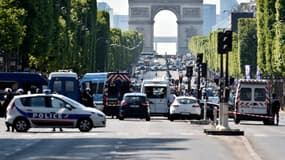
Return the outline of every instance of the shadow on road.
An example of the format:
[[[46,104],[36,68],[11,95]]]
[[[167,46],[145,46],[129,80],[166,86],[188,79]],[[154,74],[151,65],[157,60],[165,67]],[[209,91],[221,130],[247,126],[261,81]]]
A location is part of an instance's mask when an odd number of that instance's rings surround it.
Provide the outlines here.
[[[78,139],[76,138],[74,139],[32,139],[32,141],[35,141],[33,145],[28,146],[17,151],[12,152],[13,154],[6,156],[2,155],[0,159],[2,158],[11,160],[15,160],[20,158],[23,159],[30,159],[37,160],[56,159],[91,160],[95,159],[126,160],[134,159],[138,160],[147,159],[147,157],[158,159],[168,159],[170,152],[181,150],[189,150],[189,145],[187,148],[179,147],[172,147],[176,145],[171,143],[178,143],[182,141],[188,141],[192,139],[176,138],[110,138],[82,138]],[[30,143],[31,139],[14,139],[0,139],[0,143],[3,144],[2,147],[6,148],[5,144],[9,144],[9,141],[24,143]]]

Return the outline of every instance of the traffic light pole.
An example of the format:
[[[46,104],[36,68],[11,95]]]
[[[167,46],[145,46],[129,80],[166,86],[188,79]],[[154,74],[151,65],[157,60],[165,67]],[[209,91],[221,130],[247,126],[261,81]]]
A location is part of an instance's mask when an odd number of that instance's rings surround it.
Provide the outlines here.
[[[219,94],[220,98],[219,119],[219,125],[213,130],[214,129],[205,130],[203,131],[207,134],[218,135],[244,135],[244,132],[239,130],[240,129],[230,129],[229,125],[228,124],[228,105],[227,105],[229,89],[228,76],[228,52],[232,51],[232,31],[228,30],[226,30],[226,31],[218,33],[218,54],[220,54],[220,76],[219,87],[220,85]],[[226,54],[226,58],[225,77],[224,79],[223,70],[223,57],[225,53]]]
[[[197,84],[197,88],[198,94],[197,92],[198,96],[197,94],[198,99],[201,99],[201,95],[200,86],[200,64],[198,64],[198,71]]]

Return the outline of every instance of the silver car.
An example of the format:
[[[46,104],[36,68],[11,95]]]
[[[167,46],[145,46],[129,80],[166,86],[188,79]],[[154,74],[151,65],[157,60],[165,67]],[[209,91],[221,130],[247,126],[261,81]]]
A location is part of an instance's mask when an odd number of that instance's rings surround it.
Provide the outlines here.
[[[31,128],[78,128],[82,132],[86,132],[90,131],[94,127],[106,127],[106,121],[105,114],[97,109],[87,107],[69,98],[62,95],[56,94],[29,94],[25,95],[15,96],[10,103],[7,108],[7,115],[5,120],[6,124],[13,126],[17,132],[27,132]]]

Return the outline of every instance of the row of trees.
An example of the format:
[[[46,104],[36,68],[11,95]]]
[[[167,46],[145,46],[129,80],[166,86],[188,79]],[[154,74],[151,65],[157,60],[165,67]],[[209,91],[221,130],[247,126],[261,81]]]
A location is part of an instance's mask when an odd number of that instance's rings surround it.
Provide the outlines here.
[[[126,69],[129,65],[138,55],[142,49],[142,35],[134,31],[129,31],[123,32],[119,29],[110,29],[109,14],[105,11],[97,11],[97,4],[96,0],[45,0],[41,1],[37,0],[27,0],[23,1],[17,0],[0,0],[0,50],[6,54],[15,54],[22,59],[18,62],[25,68],[32,67],[42,72],[49,71],[54,71],[60,69],[72,69],[79,73],[102,71],[113,71]]]
[[[256,18],[243,18],[238,20],[238,29],[237,33],[233,33],[233,51],[229,53],[229,74],[236,77],[240,77],[244,76],[244,65],[251,65],[251,76],[254,77],[258,66],[262,75],[272,76],[273,75],[285,76],[285,5],[285,1],[279,0],[272,1],[270,0],[257,0],[257,13]],[[189,48],[194,54],[203,53],[205,58],[204,59],[208,64],[209,67],[215,71],[220,71],[219,67],[220,57],[217,52],[217,35],[219,31],[214,31],[209,34],[209,36],[198,36],[191,39],[189,43]]]

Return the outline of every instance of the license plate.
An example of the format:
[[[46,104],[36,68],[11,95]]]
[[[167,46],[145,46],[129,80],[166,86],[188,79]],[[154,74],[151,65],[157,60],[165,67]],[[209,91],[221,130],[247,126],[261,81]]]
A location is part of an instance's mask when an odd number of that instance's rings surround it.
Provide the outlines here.
[[[116,102],[109,102],[108,105],[112,106],[116,105]]]
[[[137,108],[140,106],[138,105],[130,105],[130,107]]]
[[[189,115],[191,113],[185,112],[180,113],[183,115]]]

